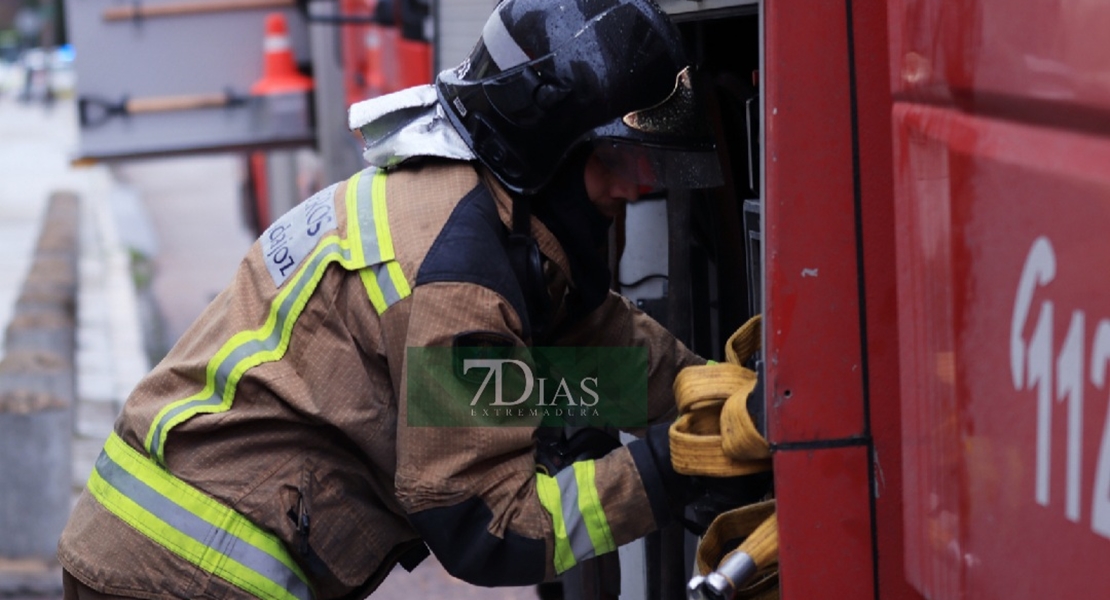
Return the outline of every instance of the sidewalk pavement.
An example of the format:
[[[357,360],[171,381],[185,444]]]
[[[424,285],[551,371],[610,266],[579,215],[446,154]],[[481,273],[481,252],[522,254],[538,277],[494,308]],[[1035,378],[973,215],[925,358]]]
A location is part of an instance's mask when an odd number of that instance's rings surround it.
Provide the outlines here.
[[[125,193],[107,166],[73,167],[70,162],[77,150],[76,112],[72,98],[62,93],[50,107],[38,102],[20,103],[11,83],[20,81],[19,72],[0,64],[0,359],[4,353],[3,336],[13,316],[14,304],[28,273],[47,202],[52,192],[71,191],[80,198],[79,272],[76,365],[76,406],[72,439],[72,488],[74,498],[80,492],[127,393],[150,366],[145,353],[136,296],[129,269],[130,255],[120,241],[119,229],[110,206],[114,195]],[[60,573],[55,570],[47,574],[32,574],[29,592],[49,593],[53,580],[60,584]],[[0,557],[0,597],[13,594],[20,589],[5,589],[5,580],[11,585],[13,578],[4,579],[4,557]],[[19,461],[20,456],[0,456],[1,461]],[[0,482],[2,493],[19,493],[8,489]]]

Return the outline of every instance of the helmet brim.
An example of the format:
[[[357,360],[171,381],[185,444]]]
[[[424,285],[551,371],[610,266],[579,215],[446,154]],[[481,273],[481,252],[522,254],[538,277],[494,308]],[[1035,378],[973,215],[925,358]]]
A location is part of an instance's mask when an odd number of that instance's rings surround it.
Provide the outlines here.
[[[600,159],[612,170],[624,177],[652,190],[712,188],[722,185],[723,179],[713,137],[709,124],[695,98],[689,67],[677,73],[673,92],[661,102],[649,107],[626,114],[620,119],[594,130],[592,140]]]

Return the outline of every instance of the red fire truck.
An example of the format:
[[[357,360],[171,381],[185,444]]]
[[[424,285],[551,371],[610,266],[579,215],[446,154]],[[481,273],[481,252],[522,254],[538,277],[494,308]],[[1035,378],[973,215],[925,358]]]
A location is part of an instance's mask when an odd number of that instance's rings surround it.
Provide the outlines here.
[[[1096,566],[1110,554],[1110,433],[1106,378],[1110,323],[1100,306],[1108,285],[1090,274],[1108,248],[1106,184],[1099,165],[1108,151],[1102,115],[1110,105],[1097,34],[1110,11],[1095,4],[848,0],[841,2],[768,2],[762,6],[762,267],[768,415],[778,506],[781,590],[784,598],[1102,598],[1110,587]],[[713,58],[735,54],[712,46],[712,22],[695,19],[689,30]]]
[[[1096,274],[1110,252],[1108,186],[1101,166],[1110,152],[1104,125],[1110,94],[1099,33],[1110,18],[1110,7],[1094,4],[930,0],[810,2],[786,0],[762,3],[663,2],[683,29],[715,94],[721,150],[732,177],[704,203],[693,203],[691,230],[670,229],[672,247],[691,239],[690,263],[671,262],[669,295],[691,294],[692,344],[707,354],[750,313],[763,312],[767,426],[772,447],[779,530],[780,591],[784,599],[1107,598],[1110,582],[1097,566],[1110,556],[1110,414],[1107,410],[1110,319],[1103,300],[1110,286]]]

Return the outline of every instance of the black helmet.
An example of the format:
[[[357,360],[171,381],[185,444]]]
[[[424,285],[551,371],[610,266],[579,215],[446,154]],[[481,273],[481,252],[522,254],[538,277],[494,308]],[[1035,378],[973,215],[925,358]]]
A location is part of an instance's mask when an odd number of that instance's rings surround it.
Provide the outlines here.
[[[572,150],[587,141],[597,146],[600,157],[615,168],[635,169],[638,182],[654,187],[706,187],[719,184],[720,175],[711,132],[695,98],[679,34],[664,12],[650,0],[504,0],[489,18],[471,55],[456,68],[440,72],[435,83],[440,100],[452,123],[481,161],[511,190],[531,195],[545,185]]]

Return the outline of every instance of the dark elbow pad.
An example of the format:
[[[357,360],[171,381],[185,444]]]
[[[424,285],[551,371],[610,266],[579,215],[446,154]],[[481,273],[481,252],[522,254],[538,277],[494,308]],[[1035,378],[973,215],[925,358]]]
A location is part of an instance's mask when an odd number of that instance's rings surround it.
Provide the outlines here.
[[[507,530],[504,539],[495,536],[488,531],[493,515],[488,506],[477,496],[457,505],[430,509],[408,515],[410,520],[439,561],[450,574],[471,584],[488,587],[533,585],[544,580],[546,553],[544,540],[528,538]]]

